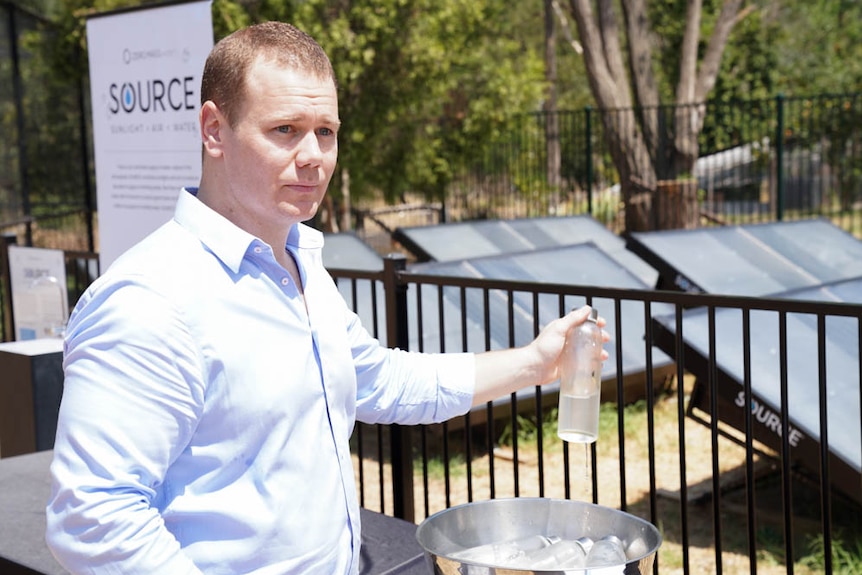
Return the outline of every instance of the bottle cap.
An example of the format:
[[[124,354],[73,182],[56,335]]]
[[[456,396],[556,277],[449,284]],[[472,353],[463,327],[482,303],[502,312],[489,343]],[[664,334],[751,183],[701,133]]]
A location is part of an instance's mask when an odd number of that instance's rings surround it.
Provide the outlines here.
[[[597,308],[593,307],[591,307],[590,313],[588,319],[587,317],[588,320],[593,322],[597,322],[598,317],[598,313]]]

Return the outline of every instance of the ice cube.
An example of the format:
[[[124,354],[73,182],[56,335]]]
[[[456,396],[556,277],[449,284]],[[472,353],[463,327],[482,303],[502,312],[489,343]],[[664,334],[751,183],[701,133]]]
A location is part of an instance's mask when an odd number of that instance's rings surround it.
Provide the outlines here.
[[[631,542],[626,549],[626,556],[628,560],[638,559],[648,554],[649,550],[648,546],[643,538],[638,537]]]
[[[472,547],[450,554],[450,558],[463,563],[475,563],[493,565],[497,563],[497,546],[494,544],[483,545]]]
[[[561,540],[545,548],[525,554],[512,566],[534,570],[554,570],[568,568],[581,568],[585,566],[586,551],[578,542],[571,540]]]
[[[609,536],[595,541],[586,558],[586,567],[609,567],[621,565],[625,565],[627,560],[624,547],[621,541],[616,536]]]
[[[514,561],[524,557],[526,553],[536,551],[546,547],[559,540],[559,537],[548,537],[540,535],[535,535],[526,537],[495,542],[469,548],[450,555],[451,558],[468,563],[481,563],[498,566],[510,565]]]

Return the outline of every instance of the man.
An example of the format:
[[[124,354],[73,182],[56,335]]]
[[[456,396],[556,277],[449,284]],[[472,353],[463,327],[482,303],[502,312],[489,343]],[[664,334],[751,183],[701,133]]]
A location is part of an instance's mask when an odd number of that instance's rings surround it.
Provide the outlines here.
[[[47,508],[47,540],[58,561],[74,574],[356,574],[359,555],[359,513],[348,441],[355,422],[416,424],[442,421],[505,393],[556,379],[557,361],[567,331],[585,319],[588,309],[576,311],[548,325],[534,342],[523,348],[479,354],[421,354],[383,348],[359,324],[321,264],[322,234],[300,223],[314,217],[336,164],[339,121],[334,72],[324,52],[311,38],[288,24],[266,23],[237,32],[216,44],[204,67],[200,127],[204,153],[200,187],[180,192],[174,219],[123,255],[82,297],[70,319],[65,346],[65,385],[52,466],[52,495]]]

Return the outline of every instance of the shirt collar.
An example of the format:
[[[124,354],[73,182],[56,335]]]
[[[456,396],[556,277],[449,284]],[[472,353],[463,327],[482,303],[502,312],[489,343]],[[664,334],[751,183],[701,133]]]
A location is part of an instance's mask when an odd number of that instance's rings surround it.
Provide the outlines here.
[[[183,188],[179,196],[175,211],[174,218],[177,223],[200,239],[203,244],[230,269],[235,273],[239,271],[242,260],[252,244],[261,240],[237,226],[220,214],[199,201],[196,196],[198,188],[194,187]],[[317,230],[301,224],[291,226],[285,247],[298,249],[322,249],[324,236]]]

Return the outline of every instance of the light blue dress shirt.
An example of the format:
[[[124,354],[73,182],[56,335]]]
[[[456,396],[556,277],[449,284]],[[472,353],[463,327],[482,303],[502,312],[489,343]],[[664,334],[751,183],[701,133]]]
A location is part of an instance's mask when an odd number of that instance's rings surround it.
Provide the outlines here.
[[[301,224],[291,228],[286,247],[295,258],[302,277],[305,300],[273,257],[271,248],[202,204],[190,189],[181,191],[174,218],[118,259],[80,299],[69,321],[65,346],[65,383],[52,466],[52,495],[47,507],[47,542],[58,561],[72,573],[142,575],[315,573],[325,575],[357,573],[360,541],[359,513],[349,441],[355,422],[416,424],[442,421],[470,409],[476,368],[472,354],[425,355],[384,348],[361,327],[322,265],[323,234]]]

